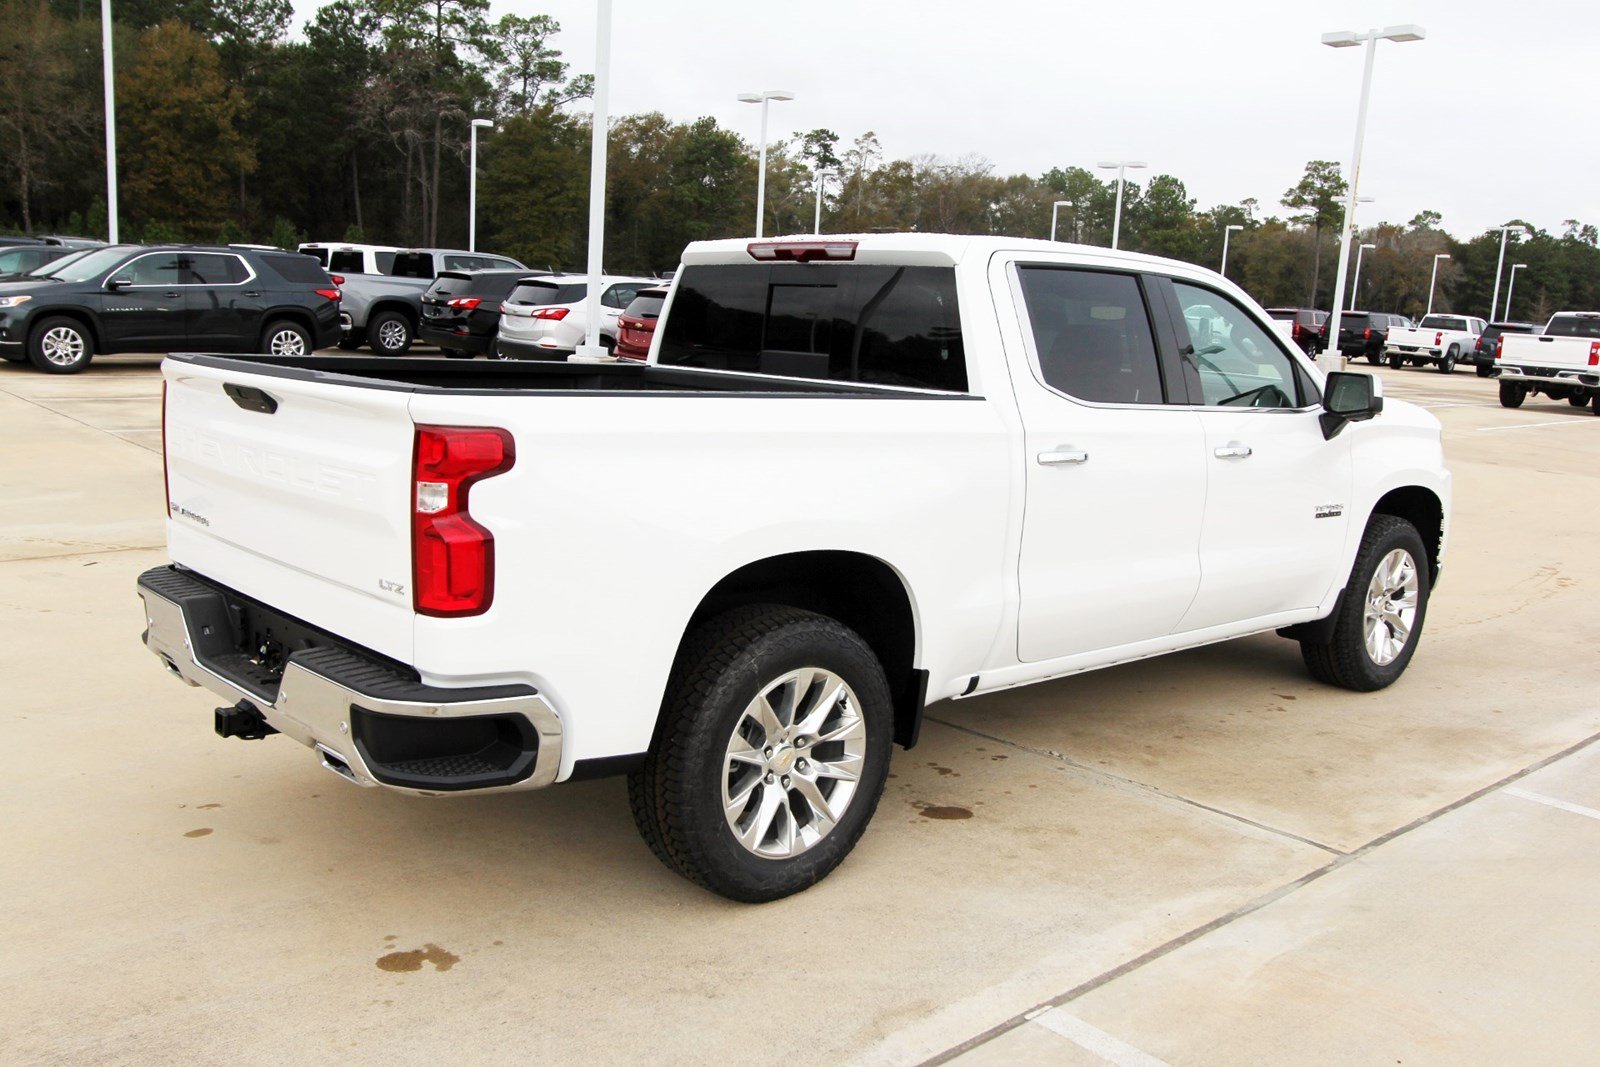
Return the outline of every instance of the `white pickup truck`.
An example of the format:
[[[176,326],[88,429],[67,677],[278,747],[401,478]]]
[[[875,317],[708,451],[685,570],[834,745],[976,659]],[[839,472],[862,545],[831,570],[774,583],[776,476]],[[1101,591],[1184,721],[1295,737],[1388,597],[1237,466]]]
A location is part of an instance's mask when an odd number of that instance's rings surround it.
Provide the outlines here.
[[[1020,239],[915,234],[693,243],[683,255],[646,363],[599,364],[172,355],[164,365],[169,554],[174,562],[140,577],[148,646],[172,674],[223,696],[215,727],[224,736],[290,735],[350,782],[428,795],[530,788],[626,771],[635,821],[654,852],[677,873],[732,899],[761,902],[806,888],[841,863],[874,813],[893,745],[915,743],[925,706],[1268,630],[1298,641],[1312,676],[1355,691],[1376,691],[1399,678],[1416,649],[1445,548],[1451,490],[1436,419],[1413,405],[1385,401],[1373,376],[1319,373],[1237,286],[1190,263]]]
[[[1386,337],[1384,350],[1389,366],[1396,370],[1408,363],[1419,366],[1428,363],[1436,364],[1443,373],[1451,373],[1462,358],[1469,358],[1486,326],[1485,320],[1467,316],[1435,314],[1425,316],[1416,328],[1391,326]]]
[[[1502,406],[1518,408],[1529,394],[1543,394],[1554,400],[1565,400],[1574,407],[1592,405],[1595,414],[1600,416],[1600,312],[1561,312],[1551,317],[1542,334],[1502,334],[1496,345],[1492,374],[1499,379],[1499,395]]]

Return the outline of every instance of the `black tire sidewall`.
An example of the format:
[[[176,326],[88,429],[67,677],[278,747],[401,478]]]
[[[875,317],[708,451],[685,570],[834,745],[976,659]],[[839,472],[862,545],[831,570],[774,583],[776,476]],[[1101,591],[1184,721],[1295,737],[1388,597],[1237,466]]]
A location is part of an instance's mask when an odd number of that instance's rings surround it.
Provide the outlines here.
[[[1526,387],[1514,382],[1500,381],[1499,386],[1499,398],[1502,406],[1508,408],[1519,408],[1526,398]]]
[[[58,374],[71,374],[80,372],[88,366],[94,355],[93,335],[81,322],[72,318],[56,316],[42,320],[32,330],[26,348],[26,358],[35,368],[47,373]],[[72,365],[64,366],[50,362],[43,354],[43,336],[51,330],[62,327],[69,328],[77,333],[83,344],[83,357]]]
[[[893,708],[881,667],[861,638],[833,620],[819,616],[772,631],[745,648],[718,677],[703,699],[685,748],[687,781],[683,809],[688,846],[714,891],[736,899],[755,902],[775,899],[809,887],[837,867],[861,836],[876,807],[887,774],[893,735]],[[726,746],[742,713],[761,690],[786,673],[803,667],[820,667],[841,676],[854,691],[867,728],[866,755],[862,775],[848,810],[826,837],[804,853],[788,859],[768,859],[751,854],[737,841],[724,816],[721,794]]]
[[[1431,597],[1431,583],[1427,551],[1417,530],[1410,523],[1381,516],[1386,521],[1372,525],[1363,540],[1346,594],[1346,600],[1335,635],[1335,642],[1352,646],[1355,654],[1348,659],[1360,683],[1357,688],[1368,691],[1388,687],[1404,673],[1420,642]],[[1366,594],[1378,564],[1394,549],[1404,549],[1410,554],[1418,575],[1418,608],[1409,638],[1401,653],[1390,664],[1378,665],[1367,652],[1364,629]]]

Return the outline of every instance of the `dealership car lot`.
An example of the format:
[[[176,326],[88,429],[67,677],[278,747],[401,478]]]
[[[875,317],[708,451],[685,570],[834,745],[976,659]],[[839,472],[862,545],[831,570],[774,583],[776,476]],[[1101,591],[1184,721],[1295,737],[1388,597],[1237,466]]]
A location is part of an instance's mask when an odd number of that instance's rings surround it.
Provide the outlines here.
[[[10,694],[0,744],[20,758],[2,788],[11,845],[3,872],[6,1000],[0,1016],[13,1056],[28,1061],[283,1059],[314,1047],[356,1062],[528,1058],[676,1061],[746,1056],[774,1040],[804,1061],[908,1062],[949,1055],[1087,1063],[1085,1048],[1129,1047],[1168,1062],[1573,1060],[1600,1043],[1592,966],[1600,941],[1593,900],[1600,811],[1596,634],[1600,621],[1592,510],[1600,419],[1569,407],[1500,408],[1490,381],[1423,370],[1379,368],[1390,396],[1414,399],[1440,416],[1456,485],[1451,547],[1421,652],[1395,688],[1362,697],[1311,683],[1293,643],[1268,636],[931,709],[920,747],[896,754],[875,826],[833,878],[800,896],[757,908],[734,906],[674,878],[637,841],[616,779],[547,792],[423,802],[350,787],[282,739],[225,743],[211,734],[211,696],[171,685],[141,646],[134,576],[163,559],[159,378],[151,358],[112,357],[67,380],[0,365],[0,433],[12,461],[0,481],[8,521],[0,529],[0,609]]]

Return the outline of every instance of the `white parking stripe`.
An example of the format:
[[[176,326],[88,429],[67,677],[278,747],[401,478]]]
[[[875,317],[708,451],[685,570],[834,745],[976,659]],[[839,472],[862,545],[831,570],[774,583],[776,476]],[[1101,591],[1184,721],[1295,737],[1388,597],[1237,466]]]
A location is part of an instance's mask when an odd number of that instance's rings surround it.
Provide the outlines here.
[[[1504,426],[1479,428],[1476,432],[1493,432],[1562,425],[1594,425],[1582,417],[1573,416],[1559,420],[1553,420],[1524,424],[1519,424]]]
[[[1060,1008],[1051,1008],[1029,1018],[1084,1049],[1119,1067],[1170,1067],[1165,1062],[1138,1049],[1089,1024]]]
[[[1504,790],[1507,794],[1562,810],[1600,820],[1600,810],[1587,807],[1512,786]]]

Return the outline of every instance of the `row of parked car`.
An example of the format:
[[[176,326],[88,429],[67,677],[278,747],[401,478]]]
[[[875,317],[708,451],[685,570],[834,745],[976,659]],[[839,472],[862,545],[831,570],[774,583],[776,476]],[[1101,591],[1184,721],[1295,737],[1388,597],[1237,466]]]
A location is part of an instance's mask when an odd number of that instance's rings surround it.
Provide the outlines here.
[[[1489,322],[1480,318],[1450,314],[1430,314],[1415,322],[1405,315],[1367,310],[1342,311],[1337,348],[1348,359],[1366,358],[1373,365],[1386,363],[1392,368],[1432,365],[1449,374],[1460,364],[1472,363],[1479,377],[1490,377],[1498,339],[1505,334],[1540,334],[1543,328],[1539,324],[1515,321]],[[1295,343],[1314,358],[1328,348],[1329,313],[1315,308],[1270,308],[1269,312]]]

